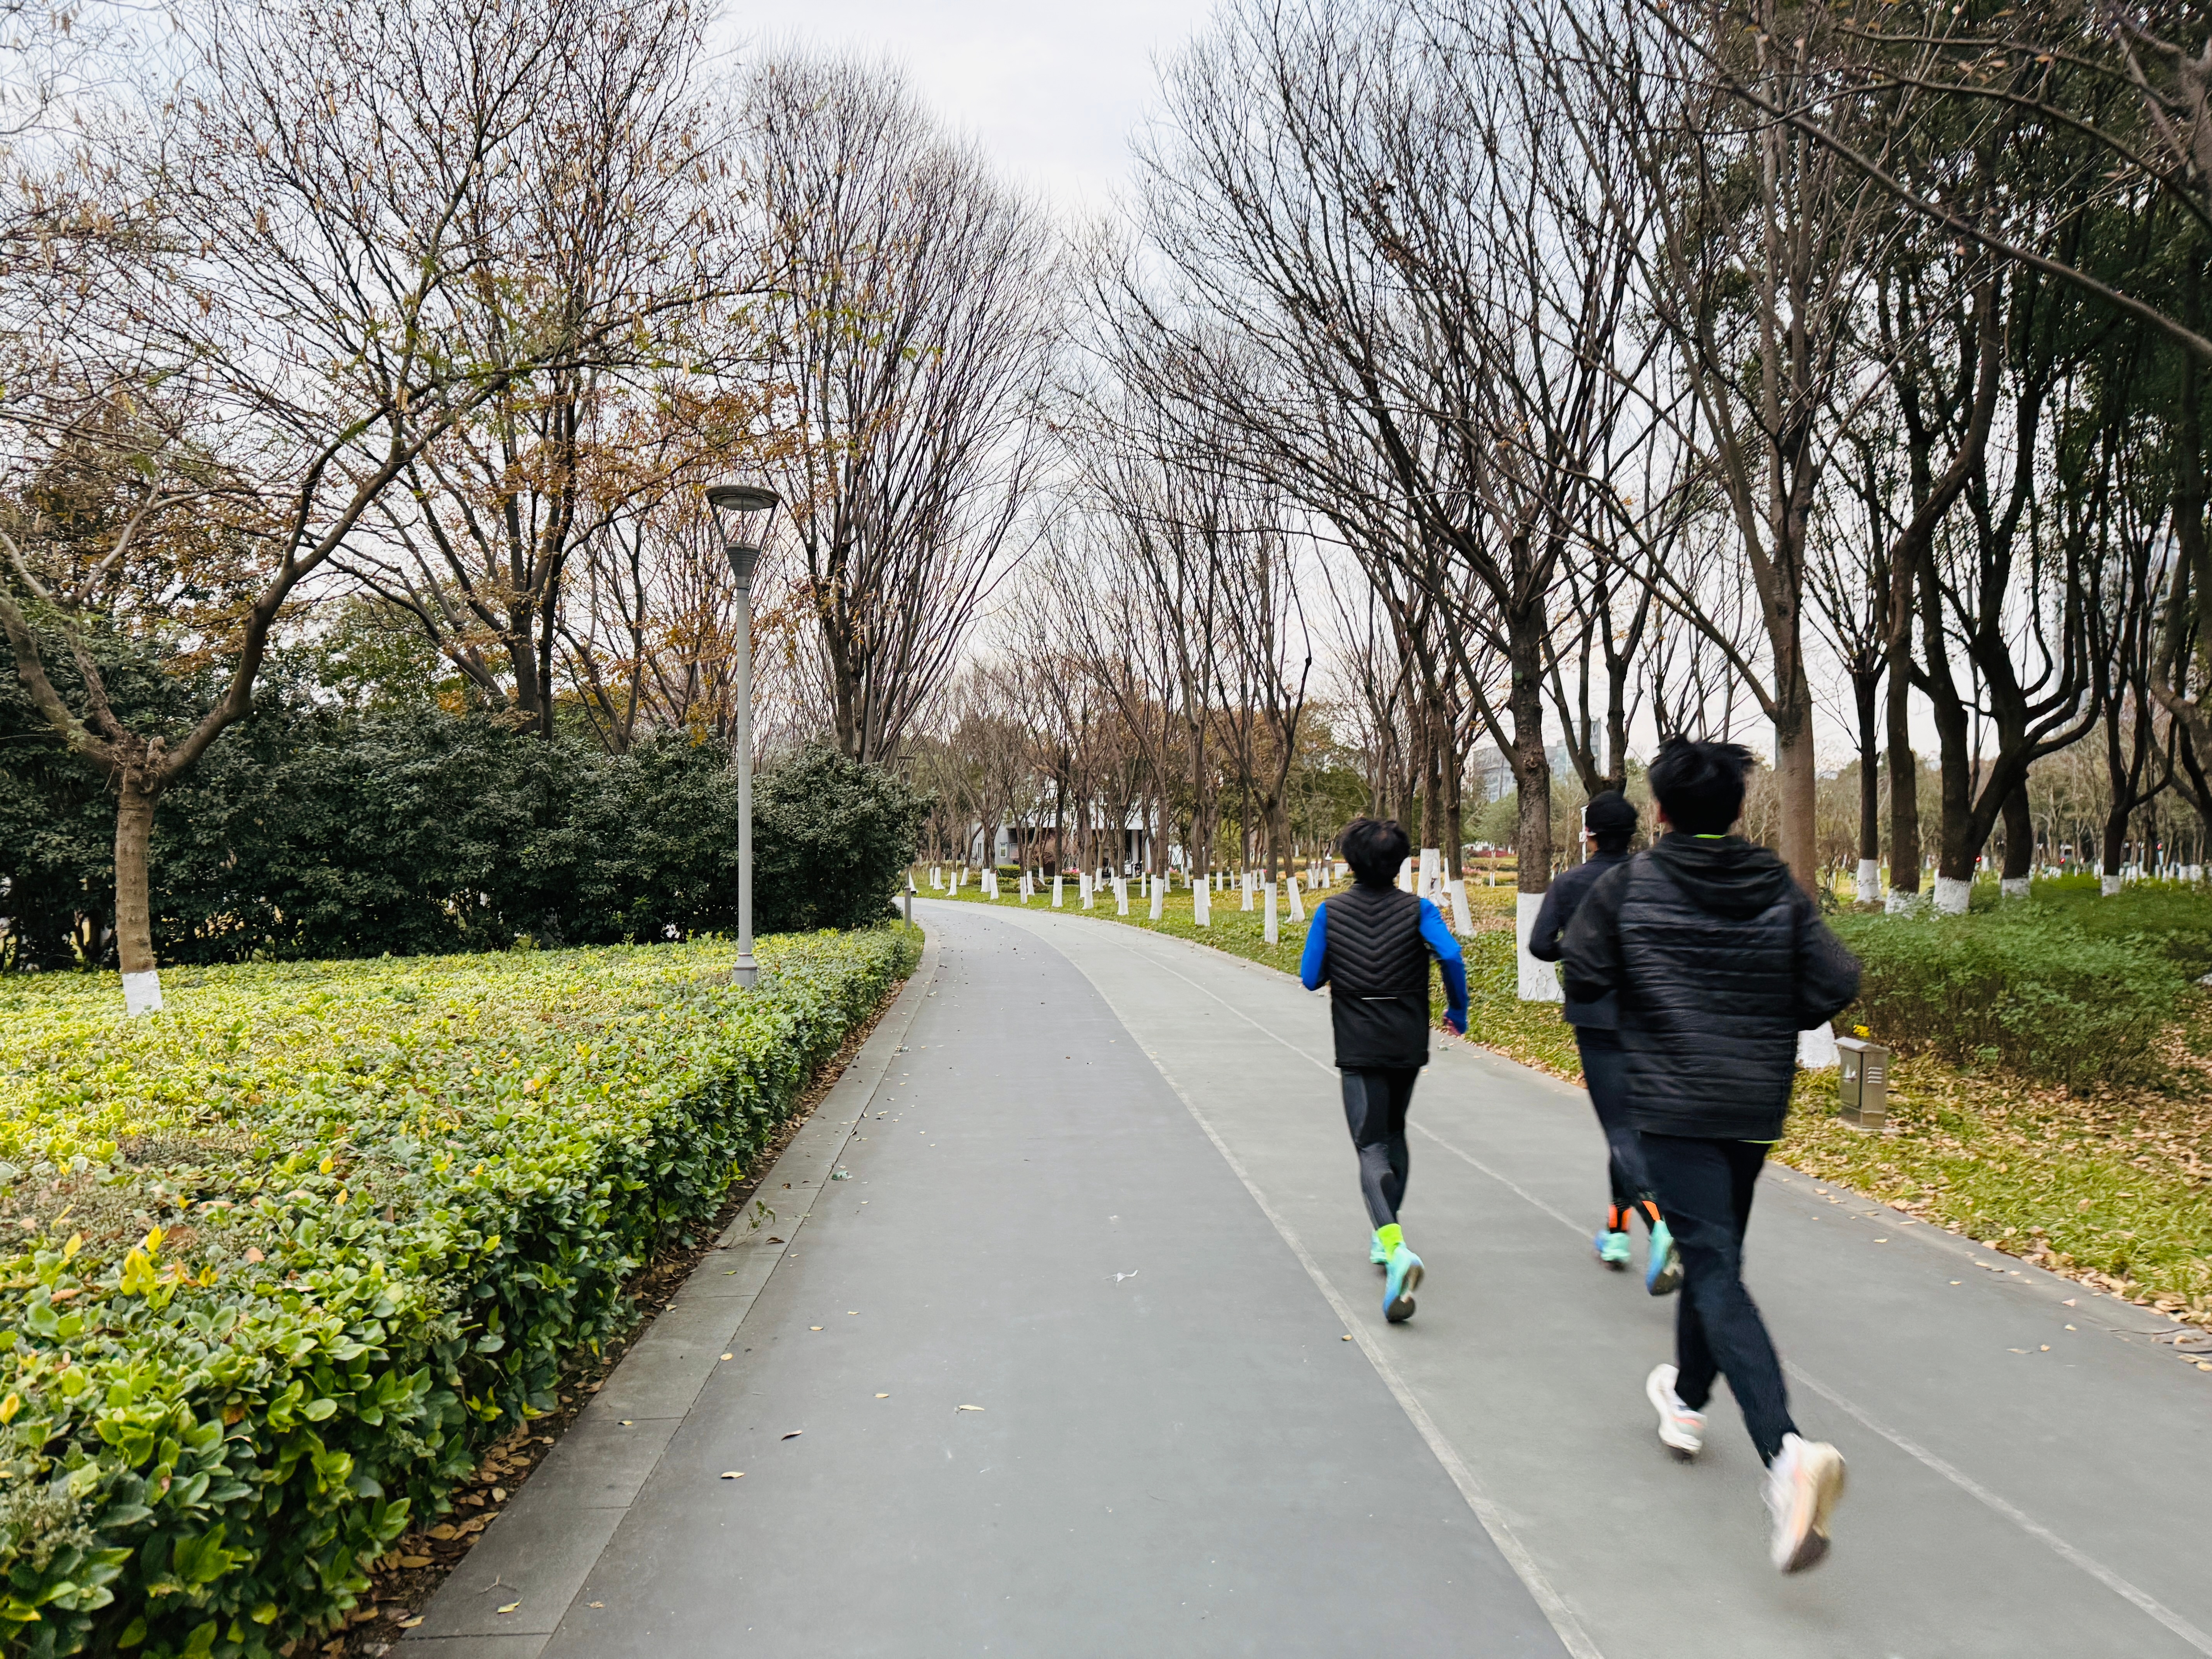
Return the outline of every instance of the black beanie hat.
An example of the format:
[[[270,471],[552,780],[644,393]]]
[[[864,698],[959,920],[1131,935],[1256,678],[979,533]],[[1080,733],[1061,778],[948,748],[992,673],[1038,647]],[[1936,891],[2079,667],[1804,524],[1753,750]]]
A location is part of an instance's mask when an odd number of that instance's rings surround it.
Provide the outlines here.
[[[1584,826],[1590,833],[1601,836],[1632,832],[1638,824],[1637,809],[1619,791],[1606,791],[1594,797],[1588,802],[1584,813]]]

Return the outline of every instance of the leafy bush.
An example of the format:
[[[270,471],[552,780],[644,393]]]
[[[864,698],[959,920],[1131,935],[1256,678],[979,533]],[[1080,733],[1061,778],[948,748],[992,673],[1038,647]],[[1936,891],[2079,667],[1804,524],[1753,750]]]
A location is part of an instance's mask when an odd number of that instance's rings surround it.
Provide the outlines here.
[[[1962,1066],[1999,1062],[2030,1078],[2069,1085],[2142,1079],[2158,1069],[2153,1042],[2172,1018],[2185,980],[2174,957],[2137,935],[2094,932],[2066,909],[2033,902],[1962,916],[1837,915],[1832,924],[1862,961],[1863,975],[1860,1000],[1844,1020],[1866,1024],[1876,1038],[1904,1052],[1931,1052]]]
[[[927,799],[888,772],[847,758],[826,744],[808,744],[761,779],[756,793],[756,896],[757,926],[769,931],[864,927],[883,919],[915,855],[919,830],[928,808]]]
[[[623,1328],[623,1281],[665,1241],[714,1214],[735,1172],[765,1145],[812,1070],[912,963],[908,934],[886,932],[762,941],[763,982],[749,993],[728,985],[726,943],[359,963],[246,967],[172,975],[166,1012],[125,1023],[109,975],[0,981],[0,1317],[10,1336],[0,1359],[0,1653],[37,1656],[125,1650],[150,1656],[262,1656],[339,1620],[368,1585],[363,1565],[444,1498],[499,1425],[551,1407],[561,1356]]]
[[[549,741],[482,715],[453,716],[425,705],[357,713],[292,697],[280,688],[222,739],[158,809],[151,862],[156,948],[165,963],[313,958],[500,949],[525,936],[543,945],[647,942],[736,926],[737,821],[735,777],[720,747],[671,733],[614,757],[566,735]],[[106,961],[112,900],[113,799],[100,777],[37,728],[0,687],[0,737],[11,757],[0,782],[0,867],[14,966],[57,968]],[[911,848],[910,792],[884,774],[811,750],[761,779],[756,836],[764,932],[875,921]],[[166,690],[150,669],[125,682],[148,681],[143,702]]]

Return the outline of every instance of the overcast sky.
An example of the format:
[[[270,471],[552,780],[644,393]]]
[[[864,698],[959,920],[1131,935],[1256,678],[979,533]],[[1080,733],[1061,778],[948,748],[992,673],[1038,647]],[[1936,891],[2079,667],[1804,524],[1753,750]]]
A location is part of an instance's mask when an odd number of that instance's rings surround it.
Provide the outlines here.
[[[714,45],[732,55],[785,44],[878,55],[902,64],[940,119],[978,139],[1007,175],[1034,188],[1067,219],[1104,208],[1129,179],[1128,136],[1157,106],[1158,64],[1203,28],[1212,0],[1108,0],[1077,5],[1057,0],[813,0],[802,10],[763,0],[731,0]],[[1838,764],[1850,757],[1851,741],[1840,704],[1824,696],[1818,721],[1823,763]],[[1765,753],[1771,750],[1765,722],[1748,708],[1731,732]],[[1632,734],[1632,749],[1648,755],[1656,739],[1646,713]],[[1848,700],[1849,686],[1823,674],[1821,688]],[[1916,704],[1916,726],[1926,716]]]
[[[1156,58],[1170,52],[1200,27],[1210,9],[1206,0],[1120,0],[1079,4],[1056,0],[813,0],[802,9],[757,0],[732,0],[721,30],[723,46],[796,44],[879,54],[904,64],[921,94],[945,121],[980,139],[1009,175],[1030,184],[1071,214],[1100,207],[1127,178],[1127,136],[1153,103]]]

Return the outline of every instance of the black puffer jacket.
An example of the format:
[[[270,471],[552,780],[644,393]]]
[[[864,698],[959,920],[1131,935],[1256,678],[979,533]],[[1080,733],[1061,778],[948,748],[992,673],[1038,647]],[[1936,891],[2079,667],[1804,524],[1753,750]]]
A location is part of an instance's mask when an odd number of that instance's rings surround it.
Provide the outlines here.
[[[1630,855],[1625,852],[1600,853],[1553,878],[1533,925],[1528,943],[1528,954],[1540,961],[1556,963],[1561,960],[1563,939],[1583,901],[1605,873],[1627,861]],[[1588,1004],[1570,998],[1564,1007],[1565,1020],[1582,1030],[1605,1032],[1618,1024],[1613,1000]]]
[[[1794,1081],[1798,1032],[1833,1016],[1856,995],[1857,962],[1820,919],[1812,902],[1772,852],[1735,837],[1707,838],[1671,834],[1599,880],[1575,915],[1564,940],[1565,985],[1569,998],[1589,1002],[1616,992],[1631,1115],[1639,1129],[1701,1138],[1771,1140],[1780,1135]]]

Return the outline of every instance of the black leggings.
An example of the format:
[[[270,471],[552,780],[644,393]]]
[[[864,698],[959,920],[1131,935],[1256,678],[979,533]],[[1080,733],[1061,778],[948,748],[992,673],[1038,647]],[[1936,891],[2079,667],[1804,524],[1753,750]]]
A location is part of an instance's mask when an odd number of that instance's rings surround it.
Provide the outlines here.
[[[1343,1070],[1340,1074],[1347,1124],[1358,1157],[1362,1192],[1376,1230],[1395,1223],[1403,1200],[1409,1164],[1405,1122],[1419,1069]]]
[[[1595,1037],[1577,1029],[1577,1045],[1588,1091],[1607,1142],[1611,1206],[1615,1212],[1627,1211],[1652,1197],[1651,1185],[1639,1133],[1628,1117],[1625,1052],[1609,1032]],[[1626,1216],[1615,1218],[1626,1225]]]

